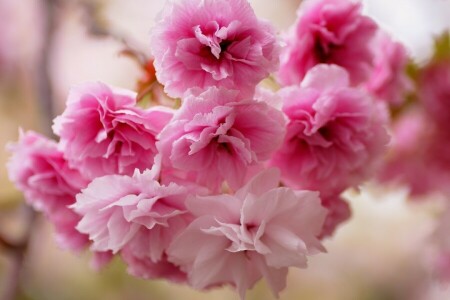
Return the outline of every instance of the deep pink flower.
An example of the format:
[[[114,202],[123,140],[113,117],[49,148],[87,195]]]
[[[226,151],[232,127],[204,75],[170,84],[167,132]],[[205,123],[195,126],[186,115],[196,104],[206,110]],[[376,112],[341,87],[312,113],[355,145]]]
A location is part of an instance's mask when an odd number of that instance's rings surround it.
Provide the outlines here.
[[[288,266],[306,268],[307,256],[324,250],[317,237],[322,229],[326,211],[321,205],[317,192],[305,191],[295,191],[289,188],[279,186],[279,172],[275,169],[269,169],[255,177],[233,195],[227,194],[199,197],[192,197],[187,200],[188,209],[197,217],[173,242],[168,251],[169,259],[187,272],[189,282],[194,288],[203,289],[225,284],[230,284],[236,287],[242,299],[244,299],[246,290],[250,288],[263,277],[267,280],[275,296],[285,287]]]
[[[420,75],[418,84],[419,96],[424,104],[433,121],[438,122],[442,126],[447,127],[450,119],[450,59],[448,60],[443,60],[438,62],[432,63],[426,67]]]
[[[276,150],[283,140],[285,120],[281,112],[261,101],[249,100],[241,100],[238,92],[212,87],[205,92],[193,91],[184,99],[183,106],[175,115],[172,121],[161,133],[158,146],[163,158],[163,165],[187,172],[193,172],[199,183],[204,184],[214,189],[218,187],[223,180],[226,180],[234,190],[242,185],[249,167],[270,158],[271,154]]]
[[[349,0],[311,0],[301,5],[298,11],[298,20],[289,30],[285,38],[286,46],[282,51],[278,76],[279,82],[286,86],[299,84],[305,76],[309,69],[320,63],[340,65],[349,72],[351,84],[358,84],[368,79],[373,69],[373,53],[371,49],[371,41],[377,31],[377,25],[369,18],[361,14],[361,3]]]
[[[76,228],[81,232],[87,234],[92,242],[91,249],[97,251],[111,251],[115,254],[123,250],[128,260],[134,262],[139,261],[143,263],[148,260],[147,264],[152,264],[156,267],[161,267],[159,263],[163,260],[165,251],[174,236],[181,230],[185,228],[191,219],[185,208],[184,201],[187,193],[187,189],[176,184],[160,185],[156,179],[159,174],[155,168],[142,174],[137,172],[131,177],[124,175],[109,175],[95,179],[77,197],[77,202],[72,208],[83,217]],[[152,274],[160,274],[158,270]]]
[[[284,102],[283,110],[289,119],[287,127],[287,131],[283,146],[274,154],[271,164],[281,169],[283,182],[291,186],[306,189],[319,190],[328,194],[360,183],[373,173],[375,166],[384,153],[389,138],[384,127],[386,123],[385,112],[382,108],[380,103],[375,103],[365,91],[348,86],[350,82],[346,70],[334,65],[319,65],[312,69],[308,74],[300,87],[292,87],[286,88],[280,92]]]
[[[78,251],[82,249],[86,246],[88,241],[87,237],[76,231],[74,227],[79,220],[79,217],[67,207],[75,202],[75,196],[81,189],[87,185],[88,181],[82,177],[78,171],[70,168],[61,151],[57,150],[57,144],[43,136],[31,131],[25,133],[21,132],[19,142],[10,146],[9,149],[13,154],[8,164],[8,170],[11,181],[24,193],[25,199],[32,207],[38,211],[43,212],[50,221],[55,226],[57,243],[63,248]]]
[[[373,50],[375,54],[374,67],[373,73],[368,81],[365,85],[367,90],[383,101],[387,102],[394,106],[400,106],[406,99],[407,93],[412,91],[413,85],[406,72],[406,67],[408,63],[408,55],[406,49],[401,43],[393,41],[391,37],[386,33],[380,30],[377,36],[373,41]]]
[[[278,68],[279,47],[277,42],[274,28],[267,22],[258,20],[247,0],[185,0],[183,1],[169,1],[161,14],[157,24],[153,30],[151,45],[158,80],[165,86],[165,90],[171,97],[180,97],[189,89],[195,87],[205,89],[211,86],[224,87],[241,91],[245,95],[251,94],[258,83]]]
[[[82,174],[91,179],[100,176],[112,174],[123,174],[132,175],[136,168],[142,171],[151,167],[157,151],[155,146],[156,136],[172,117],[172,111],[160,107],[156,107],[146,110],[136,107],[136,95],[132,92],[107,86],[101,83],[89,83],[72,88],[70,92],[66,109],[63,114],[55,119],[54,132],[60,136],[60,147],[72,167],[79,169]]]

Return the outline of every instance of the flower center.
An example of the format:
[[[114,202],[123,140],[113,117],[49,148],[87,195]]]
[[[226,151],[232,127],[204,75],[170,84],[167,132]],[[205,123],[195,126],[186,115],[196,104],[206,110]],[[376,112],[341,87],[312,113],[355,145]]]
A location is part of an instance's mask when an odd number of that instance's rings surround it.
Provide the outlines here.
[[[221,56],[221,53],[225,52],[231,43],[232,42],[226,39],[227,35],[227,29],[224,27],[220,28],[219,24],[213,20],[201,28],[199,24],[193,28],[196,39],[207,48],[209,48],[209,52],[218,60]]]

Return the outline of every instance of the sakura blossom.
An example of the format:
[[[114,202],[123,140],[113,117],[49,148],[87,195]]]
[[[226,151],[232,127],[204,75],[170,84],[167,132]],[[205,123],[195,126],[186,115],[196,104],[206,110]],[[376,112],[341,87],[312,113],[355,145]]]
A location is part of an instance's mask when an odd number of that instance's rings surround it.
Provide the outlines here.
[[[397,107],[405,102],[407,94],[412,92],[414,87],[412,81],[406,73],[406,70],[408,62],[408,53],[404,46],[400,43],[395,41],[385,32],[380,30],[373,42],[374,60],[374,70],[369,80],[365,84],[367,89],[379,99]]]
[[[288,118],[287,132],[282,147],[272,156],[271,165],[280,168],[283,182],[289,186],[306,189],[319,190],[329,194],[347,187],[357,185],[374,173],[377,164],[385,152],[389,137],[384,126],[387,120],[383,107],[377,105],[365,91],[350,86],[350,79],[346,70],[335,65],[318,65],[309,71],[301,85],[297,87],[293,86],[281,90],[280,94],[284,101],[283,111]]]
[[[169,260],[178,265],[188,274],[188,281],[194,288],[201,289],[228,284],[236,287],[242,299],[244,300],[246,291],[262,278],[266,279],[275,296],[285,287],[288,266],[303,268],[307,266],[307,256],[325,251],[317,238],[322,228],[327,210],[321,206],[319,197],[317,192],[293,190],[285,187],[279,187],[279,172],[275,169],[268,169],[252,179],[234,194],[221,194],[209,196],[191,196],[186,203],[188,209],[196,218],[173,242],[168,250]]]
[[[187,277],[186,273],[180,270],[180,268],[167,260],[167,255],[164,254],[158,262],[154,262],[143,253],[142,255],[138,255],[128,248],[126,248],[121,251],[121,256],[127,265],[127,272],[132,275],[136,277],[149,280],[150,279],[158,279],[163,278],[169,281],[176,283],[186,283]]]
[[[328,211],[326,217],[322,230],[321,234],[318,236],[321,238],[331,237],[342,223],[349,220],[351,216],[351,210],[348,203],[343,198],[338,195],[340,194],[336,192],[332,195],[321,195],[321,203],[323,207],[327,208]]]
[[[59,147],[68,161],[70,166],[79,170],[89,179],[93,179],[99,176],[114,174],[123,174],[132,175],[136,167],[142,171],[152,167],[154,158],[157,153],[156,146],[156,137],[162,129],[172,118],[172,110],[164,107],[153,107],[146,110],[136,107],[136,94],[130,91],[109,86],[99,82],[81,84],[73,88],[69,94],[66,109],[63,114],[55,119],[53,129],[60,138]]]
[[[398,118],[398,119],[392,127],[393,142],[388,155],[387,160],[378,174],[378,178],[382,183],[407,187],[412,197],[418,197],[439,192],[445,195],[450,195],[450,188],[448,184],[450,177],[450,153],[448,150],[450,146],[450,135],[433,121],[437,121],[421,110],[417,109],[412,109]]]
[[[188,225],[190,218],[184,203],[187,192],[186,188],[177,185],[173,183],[167,186],[160,185],[157,180],[158,172],[155,168],[141,173],[137,170],[132,177],[125,175],[109,175],[97,178],[90,183],[81,193],[77,195],[77,200],[73,207],[76,212],[81,215],[81,219],[77,226],[77,230],[87,235],[92,242],[91,250],[100,251],[111,251],[115,254],[125,250],[125,260],[131,262],[131,272],[146,278],[154,278],[167,273],[161,269],[177,270],[175,266],[170,266],[164,260],[165,251],[174,236]],[[146,265],[155,266],[156,270],[150,270],[144,274],[140,270]]]
[[[310,69],[319,64],[336,64],[348,70],[351,84],[359,84],[369,79],[373,71],[374,56],[371,41],[376,35],[378,27],[372,19],[362,14],[360,2],[349,0],[310,0],[301,4],[297,13],[298,19],[285,35],[284,40],[286,44],[282,51],[280,61],[280,67],[277,74],[279,82],[285,86],[300,84]]]
[[[158,21],[152,32],[151,45],[158,80],[163,84],[168,95],[174,97],[180,97],[189,89],[194,87],[205,89],[212,86],[238,90],[247,96],[252,94],[256,85],[278,67],[280,47],[275,34],[275,30],[270,23],[258,19],[247,0],[215,0],[211,1],[195,0],[169,1],[161,13]]]
[[[68,93],[66,108],[53,122],[54,137],[46,137],[33,131],[20,131],[19,141],[8,146],[11,157],[7,167],[9,178],[23,194],[27,205],[41,213],[52,225],[59,247],[79,254],[89,250],[93,269],[100,269],[114,259],[122,262],[131,276],[147,280],[162,280],[185,285],[202,292],[227,285],[236,289],[241,299],[260,281],[264,280],[276,298],[287,287],[289,267],[306,269],[311,256],[337,250],[339,257],[348,255],[347,248],[335,247],[334,241],[349,233],[343,225],[366,219],[366,210],[394,214],[402,202],[376,209],[367,196],[390,185],[407,187],[410,199],[437,195],[445,200],[431,208],[445,207],[432,240],[425,243],[435,245],[431,268],[441,279],[450,280],[450,239],[446,236],[450,222],[450,210],[445,202],[450,194],[450,135],[447,129],[450,118],[450,34],[437,39],[433,56],[420,63],[409,57],[409,50],[363,12],[363,2],[350,0],[321,0],[291,1],[290,5],[301,2],[295,22],[286,33],[278,33],[271,23],[258,18],[248,0],[166,0],[153,28],[147,27],[148,40],[141,47],[119,29],[101,23],[102,5],[75,1],[66,7],[81,9],[92,35],[107,37],[121,49],[122,58],[133,59],[134,69],[124,86],[134,86],[135,91],[96,81],[74,85]],[[59,13],[68,8],[48,0],[38,4],[45,19],[45,47],[36,55],[37,65],[17,72],[33,89],[22,94],[40,100],[48,126],[55,113],[50,105],[61,88],[51,80],[62,75],[59,64],[52,61],[54,42],[53,34],[63,35],[64,31],[52,28],[54,22],[72,28]],[[21,267],[28,241],[16,243],[0,230],[0,250],[12,251],[12,268]],[[374,298],[402,298],[377,281]],[[13,288],[22,293],[19,272],[11,272]],[[39,225],[30,220],[24,233],[41,232]],[[19,91],[20,86],[1,85],[10,95]],[[419,242],[405,243],[401,246],[416,249]],[[0,44],[0,63],[6,57]],[[366,235],[358,234],[358,239],[367,242]],[[377,214],[376,225],[382,223]]]
[[[423,71],[420,76],[418,85],[419,95],[431,117],[442,126],[447,126],[450,119],[449,104],[450,106],[450,58],[430,63]]]
[[[158,148],[163,158],[163,165],[183,171],[193,173],[197,181],[213,189],[219,188],[224,179],[234,190],[242,185],[249,167],[268,160],[273,152],[281,145],[285,131],[284,127],[285,121],[282,113],[266,103],[261,101],[242,99],[239,92],[220,88],[212,87],[205,91],[193,90],[184,98],[182,107],[175,114],[169,125],[165,127],[159,136]]]
[[[73,202],[75,194],[88,183],[78,172],[78,171],[70,168],[63,156],[63,152],[59,151],[55,142],[35,132],[31,131],[25,132],[21,131],[18,143],[8,145],[8,150],[13,154],[8,164],[9,177],[24,194],[26,201],[37,210],[48,213],[50,213],[61,207]]]
[[[70,168],[67,161],[63,158],[63,153],[57,149],[57,144],[53,141],[35,132],[31,131],[25,132],[21,131],[18,143],[9,145],[9,149],[13,154],[8,165],[9,177],[24,194],[26,201],[35,209],[44,213],[55,227],[58,244],[63,248],[78,251],[82,250],[86,246],[88,241],[86,236],[75,230],[75,225],[79,220],[79,216],[77,215],[67,207],[75,202],[75,196],[88,182],[78,171]]]
[[[79,253],[86,249],[89,245],[89,241],[88,236],[80,232],[76,228],[76,226],[80,220],[80,216],[67,206],[72,205],[75,201],[75,194],[70,197],[62,197],[58,199],[62,202],[59,208],[45,215],[52,224],[55,232],[55,238],[56,242],[61,249],[70,250],[76,253]],[[96,254],[102,255],[105,253],[96,251],[94,253],[94,257],[98,256]],[[96,258],[94,258],[93,263],[97,263]],[[99,266],[104,264],[98,264]]]

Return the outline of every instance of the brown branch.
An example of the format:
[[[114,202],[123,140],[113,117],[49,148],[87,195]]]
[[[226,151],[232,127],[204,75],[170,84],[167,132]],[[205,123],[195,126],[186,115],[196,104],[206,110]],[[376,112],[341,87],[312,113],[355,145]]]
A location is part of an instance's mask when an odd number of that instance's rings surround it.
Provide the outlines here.
[[[19,242],[14,243],[0,234],[0,245],[7,250],[10,257],[10,265],[4,283],[4,290],[1,299],[4,300],[12,300],[17,299],[17,296],[20,290],[20,284],[24,261],[28,247],[36,214],[32,208],[28,206],[25,206],[25,217],[24,217],[26,224],[24,224],[25,230],[22,237]]]

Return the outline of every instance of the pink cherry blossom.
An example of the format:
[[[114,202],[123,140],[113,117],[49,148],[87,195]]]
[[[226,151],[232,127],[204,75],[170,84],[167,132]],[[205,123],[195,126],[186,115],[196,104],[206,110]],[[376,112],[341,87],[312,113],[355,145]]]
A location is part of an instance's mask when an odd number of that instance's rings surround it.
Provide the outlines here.
[[[127,265],[127,270],[130,275],[141,278],[146,279],[164,278],[165,279],[175,283],[185,283],[187,279],[186,273],[180,270],[180,268],[167,260],[167,256],[164,254],[158,262],[154,262],[149,258],[144,255],[139,256],[128,248],[126,248],[121,252],[121,256]]]
[[[348,220],[351,216],[351,211],[348,203],[336,194],[334,195],[327,195],[325,196],[321,195],[321,203],[328,211],[324,224],[322,231],[319,236],[320,238],[324,238],[332,236],[336,230],[339,225]]]
[[[205,91],[196,90],[187,95],[180,110],[175,114],[173,120],[161,133],[158,147],[163,157],[163,165],[187,172],[193,172],[199,183],[204,184],[213,189],[219,187],[222,181],[226,180],[232,188],[236,189],[242,185],[249,167],[269,159],[272,153],[280,146],[283,139],[285,121],[281,112],[261,101],[240,99],[239,92],[212,87]]]
[[[57,150],[57,144],[53,141],[39,134],[32,131],[24,132],[21,131],[18,143],[9,145],[9,151],[13,154],[8,164],[8,169],[10,180],[24,193],[26,201],[37,210],[43,212],[50,213],[55,210],[70,203],[74,199],[70,199],[83,187],[87,184],[87,181],[80,175],[78,171],[70,168],[61,151]]]
[[[75,196],[81,189],[87,185],[87,181],[80,175],[78,171],[70,168],[61,151],[57,150],[57,144],[43,136],[31,131],[25,133],[21,132],[18,144],[9,145],[9,149],[13,154],[8,164],[9,177],[23,193],[28,204],[38,211],[43,212],[50,221],[55,226],[57,243],[63,248],[78,251],[82,249],[86,246],[88,241],[87,237],[76,231],[74,227],[79,220],[79,217],[67,207],[75,202]]]
[[[386,183],[393,183],[399,185],[407,185],[410,189],[411,195],[419,195],[428,193],[433,185],[433,179],[429,176],[424,176],[425,173],[429,174],[425,159],[427,148],[429,141],[433,134],[434,128],[428,121],[426,116],[421,110],[412,110],[400,116],[392,126],[392,145],[389,150],[389,155],[378,175],[381,182]]]
[[[288,267],[292,266],[306,268],[307,256],[324,250],[316,236],[320,233],[327,210],[321,206],[317,192],[305,191],[295,191],[289,188],[279,186],[279,172],[275,169],[269,169],[255,177],[233,195],[227,194],[188,198],[187,203],[188,209],[197,217],[173,242],[168,251],[170,261],[178,265],[187,272],[189,282],[194,288],[203,289],[225,284],[230,284],[236,287],[242,299],[244,299],[246,290],[250,288],[262,277],[266,279],[275,295],[284,288]]]
[[[450,160],[450,134],[439,125],[435,123],[436,119],[426,114],[425,110],[417,109],[412,109],[399,117],[393,125],[393,143],[386,161],[378,174],[378,178],[381,182],[407,186],[411,195],[416,199],[420,196],[436,193],[441,193],[445,195],[450,195]]]
[[[90,262],[90,266],[95,270],[99,271],[100,270],[104,267],[109,264],[114,257],[114,254],[110,251],[107,251],[103,252],[94,252]]]
[[[75,194],[70,197],[66,197],[65,205],[60,207],[52,212],[45,215],[47,220],[53,225],[55,233],[56,242],[62,249],[66,250],[70,250],[76,252],[80,252],[86,249],[89,244],[89,240],[87,235],[80,233],[76,228],[76,226],[80,220],[80,216],[68,207],[75,202]]]
[[[401,43],[393,41],[391,37],[386,33],[380,30],[373,42],[375,56],[373,73],[368,81],[365,85],[367,90],[383,101],[387,102],[394,106],[399,106],[406,100],[407,93],[412,91],[413,85],[406,73],[406,67],[408,63],[408,55],[406,49]]]
[[[318,65],[309,72],[300,87],[292,87],[286,88],[280,92],[284,102],[283,110],[289,119],[284,144],[273,156],[271,164],[281,169],[283,183],[293,187],[316,190],[332,194],[332,191],[341,190],[360,183],[373,173],[375,167],[385,151],[389,138],[385,129],[386,119],[385,111],[380,103],[375,103],[365,91],[348,86],[350,82],[346,70],[334,65]]]
[[[304,2],[299,8],[297,21],[289,30],[285,37],[286,46],[282,50],[278,75],[279,82],[286,86],[299,84],[305,76],[309,69],[320,63],[340,65],[349,72],[351,84],[358,84],[368,79],[373,69],[373,53],[371,49],[371,41],[377,31],[377,25],[368,17],[361,15],[361,3],[349,0],[313,0]]]
[[[133,177],[125,175],[109,175],[95,179],[77,197],[77,202],[72,208],[83,217],[76,228],[81,232],[87,234],[92,242],[91,249],[97,251],[111,251],[116,254],[122,250],[126,251],[126,256],[129,261],[155,265],[155,268],[162,268],[167,269],[167,263],[163,262],[164,254],[172,239],[178,232],[186,227],[190,219],[184,204],[187,189],[176,184],[160,185],[156,179],[159,174],[154,168],[150,171],[146,171],[142,174],[136,171]],[[162,272],[155,270],[146,273],[148,278],[152,273],[156,275]]]
[[[157,151],[155,146],[156,136],[172,117],[171,110],[160,107],[156,107],[146,110],[136,107],[136,95],[132,92],[111,87],[101,83],[88,83],[73,88],[70,92],[66,109],[63,114],[55,119],[54,131],[60,138],[60,147],[71,166],[77,168],[87,177],[91,179],[100,176],[112,174],[123,174],[132,175],[136,167],[142,171],[151,167]]]
[[[165,90],[171,97],[180,97],[189,89],[195,87],[203,89],[213,86],[239,90],[246,95],[250,95],[254,90],[256,84],[266,77],[278,67],[279,55],[279,48],[274,29],[268,22],[258,20],[249,3],[245,0],[185,0],[183,1],[169,1],[161,14],[157,24],[153,30],[151,45],[158,80],[165,86]]]
[[[432,119],[437,122],[442,126],[447,127],[449,123],[450,117],[450,59],[446,60],[438,61],[428,65],[420,74],[418,87],[419,91],[419,95]]]

